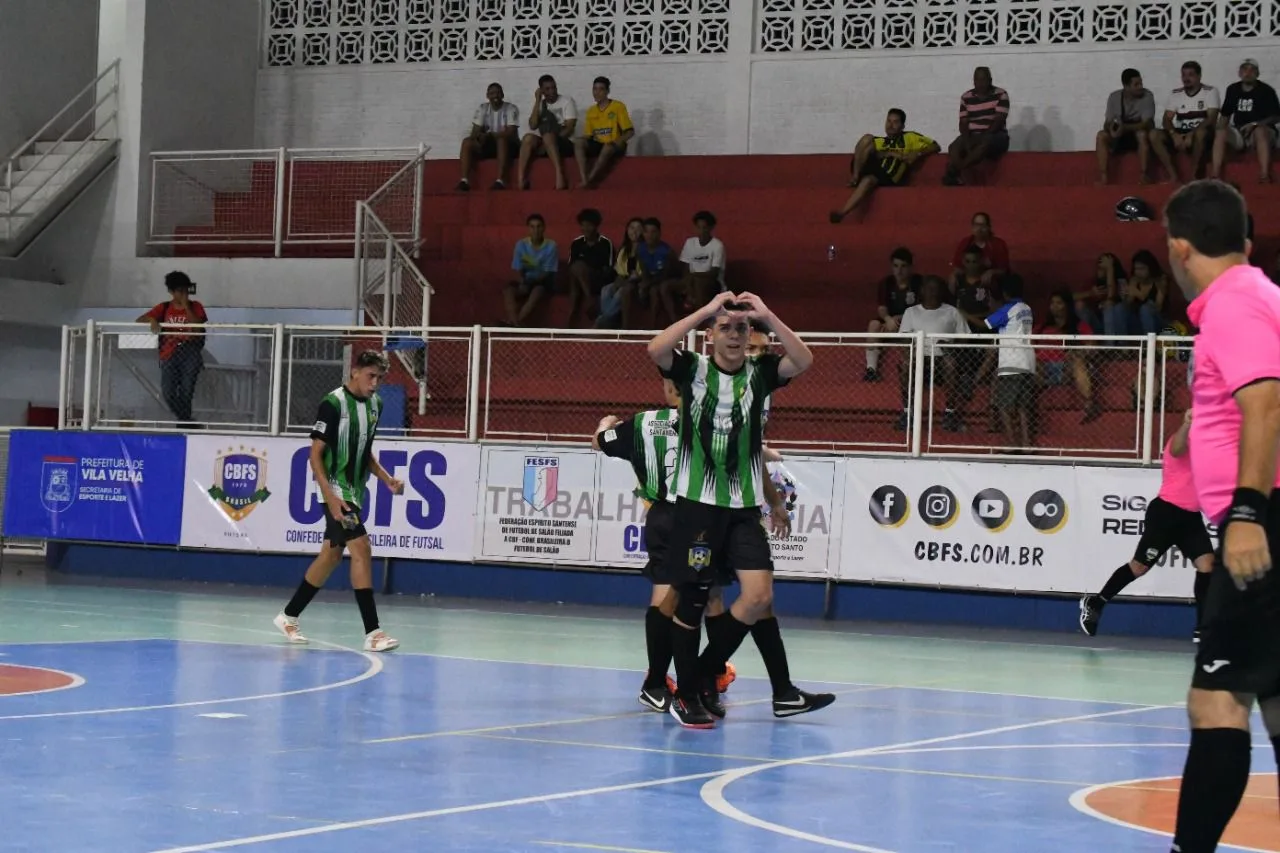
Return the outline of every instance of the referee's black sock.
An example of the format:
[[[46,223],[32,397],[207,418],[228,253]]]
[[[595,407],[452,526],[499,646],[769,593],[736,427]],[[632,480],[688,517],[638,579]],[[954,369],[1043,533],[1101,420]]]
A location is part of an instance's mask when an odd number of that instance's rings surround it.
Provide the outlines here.
[[[750,632],[765,664],[771,683],[774,696],[781,696],[792,690],[794,686],[791,681],[787,656],[781,635],[778,621],[775,616],[758,620],[751,628]]]
[[[1129,584],[1137,579],[1129,563],[1127,563],[1116,569],[1099,594],[1104,601],[1108,602],[1122,591]]]
[[[665,684],[665,680],[671,665],[673,655],[672,640],[672,619],[664,615],[658,607],[652,606],[647,609],[645,616],[645,634],[648,662],[648,673],[644,684],[644,688],[655,688]]]
[[[293,596],[284,609],[285,615],[291,618],[297,618],[313,599],[318,592],[320,588],[312,585],[304,578]]]
[[[366,634],[374,632],[380,627],[372,588],[354,589],[354,595],[360,611]]]
[[[1196,623],[1198,627],[1203,624],[1204,607],[1212,576],[1210,572],[1202,572],[1196,571],[1194,578],[1194,595],[1196,610]]]
[[[1251,737],[1249,732],[1237,729],[1218,728],[1214,729],[1193,729],[1182,781],[1178,806],[1175,848],[1183,853],[1209,853],[1215,849],[1230,820],[1238,807],[1248,783],[1251,757]]]
[[[710,680],[725,672],[725,665],[738,649],[750,631],[750,626],[737,620],[730,611],[726,611],[718,620],[715,635],[708,626],[708,645],[699,660],[702,675]]]

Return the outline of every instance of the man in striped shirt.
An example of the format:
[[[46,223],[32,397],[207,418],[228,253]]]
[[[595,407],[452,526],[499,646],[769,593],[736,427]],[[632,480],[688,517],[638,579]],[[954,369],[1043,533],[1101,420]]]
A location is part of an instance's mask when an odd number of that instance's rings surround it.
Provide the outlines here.
[[[1011,102],[1006,91],[994,86],[990,69],[980,65],[974,70],[974,88],[962,94],[959,115],[959,135],[950,145],[948,151],[948,166],[942,182],[950,186],[963,185],[967,171],[986,159],[997,159],[1009,149],[1007,122]]]
[[[724,711],[716,702],[708,709],[709,683],[732,656],[756,622],[772,606],[772,558],[758,509],[764,497],[762,451],[763,409],[767,396],[812,365],[813,357],[806,345],[753,294],[718,293],[707,305],[664,330],[649,343],[649,354],[664,375],[680,388],[682,407],[674,489],[677,496],[675,523],[668,553],[668,579],[677,589],[679,600],[674,614],[673,651],[679,686],[670,711],[683,726],[709,729]],[[727,571],[735,572],[743,590],[728,614],[709,635],[709,649],[698,659],[698,632],[715,578]],[[835,697],[794,690],[773,697],[774,715],[785,716],[826,707]],[[751,319],[770,327],[785,348],[786,356],[773,354],[747,359]],[[677,350],[688,334],[707,322],[713,323],[712,356]]]
[[[404,484],[387,473],[371,452],[382,406],[376,392],[390,365],[382,352],[370,350],[359,353],[344,385],[327,394],[321,402],[311,434],[310,466],[325,505],[325,546],[312,563],[295,594],[273,623],[293,643],[308,643],[299,630],[298,617],[341,562],[345,550],[351,552],[350,581],[365,627],[364,651],[383,652],[394,650],[400,643],[380,629],[372,587],[371,547],[361,516],[370,472],[395,494],[403,494]]]

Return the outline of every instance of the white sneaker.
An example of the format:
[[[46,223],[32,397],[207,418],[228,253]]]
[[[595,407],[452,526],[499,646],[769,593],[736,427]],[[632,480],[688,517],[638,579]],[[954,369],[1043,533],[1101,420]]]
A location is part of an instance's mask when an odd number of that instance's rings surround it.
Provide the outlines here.
[[[399,647],[399,641],[391,637],[379,629],[368,634],[365,638],[363,649],[366,651],[375,652],[389,652]]]
[[[289,617],[285,613],[281,612],[274,618],[273,623],[278,630],[292,643],[297,644],[304,644],[308,643],[308,639],[300,633],[297,617]]]

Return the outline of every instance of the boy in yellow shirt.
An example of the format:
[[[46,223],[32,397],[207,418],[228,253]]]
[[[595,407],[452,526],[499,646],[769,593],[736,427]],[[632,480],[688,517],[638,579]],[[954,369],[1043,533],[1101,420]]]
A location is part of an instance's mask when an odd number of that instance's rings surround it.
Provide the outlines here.
[[[576,160],[579,168],[582,188],[589,188],[595,185],[612,160],[625,154],[627,143],[633,138],[635,131],[626,106],[621,102],[610,98],[611,80],[601,75],[593,81],[593,98],[595,102],[586,112],[582,136],[574,140]],[[595,156],[596,163],[588,176],[587,159]]]

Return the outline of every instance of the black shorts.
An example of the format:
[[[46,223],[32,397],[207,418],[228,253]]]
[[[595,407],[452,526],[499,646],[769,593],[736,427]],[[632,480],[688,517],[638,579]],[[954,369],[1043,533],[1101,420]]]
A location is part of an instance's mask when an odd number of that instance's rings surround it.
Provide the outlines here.
[[[1034,400],[1035,384],[1035,375],[1030,373],[999,374],[995,379],[994,397],[993,402],[996,409],[1003,411],[1017,410],[1029,408]]]
[[[352,505],[352,512],[346,517],[347,523],[332,517],[326,504],[325,511],[326,528],[324,538],[330,543],[332,547],[343,548],[350,542],[367,535],[367,531],[364,525],[360,520],[360,508]]]
[[[1202,556],[1213,553],[1214,548],[1200,513],[1181,508],[1156,496],[1149,504],[1144,517],[1143,533],[1134,554],[1134,560],[1150,568],[1172,547],[1176,546],[1185,557],[1193,562]]]
[[[665,582],[675,585],[694,583],[726,584],[740,570],[773,570],[771,551],[759,507],[728,509],[679,498],[675,507],[674,523],[666,561]]]
[[[903,169],[895,178],[894,167],[898,165],[897,161],[888,160],[877,157],[867,170],[867,174],[876,178],[878,187],[893,187],[903,185],[910,169]]]
[[[1196,657],[1192,686],[1199,689],[1251,694],[1262,700],[1280,697],[1280,570],[1273,568],[1261,580],[1250,583],[1244,592],[1236,588],[1221,559],[1219,549],[1205,603],[1201,638]],[[1271,496],[1266,525],[1267,533],[1273,564],[1280,564],[1280,490]],[[1225,524],[1219,533],[1225,542]]]
[[[648,556],[648,560],[641,573],[644,577],[655,585],[668,583],[665,579],[669,545],[674,527],[675,505],[664,500],[650,504],[645,523],[645,538]]]
[[[498,135],[490,133],[486,133],[481,139],[478,144],[478,152],[477,159],[483,160],[490,159],[496,159],[498,152]],[[514,150],[514,142],[512,146],[509,150]]]
[[[587,156],[593,158],[599,157],[604,145],[595,139],[586,139],[585,150]],[[614,158],[624,156],[626,152],[626,145],[622,144],[614,143]]]
[[[575,151],[573,141],[565,136],[557,134],[556,148],[561,158],[570,158],[574,156]],[[536,150],[540,153],[544,155],[548,153],[545,141],[540,133],[531,133],[526,135],[537,137],[540,142]]]
[[[1109,149],[1111,154],[1130,153],[1138,150],[1138,138],[1136,133],[1128,132],[1116,137],[1112,137],[1109,141]]]

